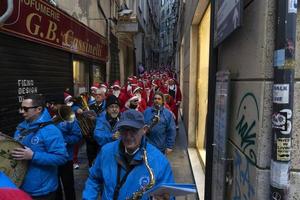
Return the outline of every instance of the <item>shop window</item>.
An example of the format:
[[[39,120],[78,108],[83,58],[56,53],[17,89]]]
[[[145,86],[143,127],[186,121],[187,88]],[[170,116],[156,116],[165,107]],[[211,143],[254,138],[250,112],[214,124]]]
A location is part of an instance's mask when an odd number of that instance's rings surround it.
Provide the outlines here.
[[[74,60],[73,63],[73,76],[74,90],[74,94],[75,96],[79,96],[81,93],[88,92],[89,84],[89,73],[88,66],[85,62],[76,60]]]
[[[101,66],[95,65],[93,65],[92,68],[92,84],[100,83],[104,82],[105,79],[104,74],[102,69],[103,67],[101,69]]]

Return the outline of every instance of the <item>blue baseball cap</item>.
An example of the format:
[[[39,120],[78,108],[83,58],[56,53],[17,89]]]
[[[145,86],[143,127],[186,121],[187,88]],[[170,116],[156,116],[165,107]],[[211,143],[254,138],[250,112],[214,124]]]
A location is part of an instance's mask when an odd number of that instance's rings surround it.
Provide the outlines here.
[[[117,129],[118,129],[123,126],[133,127],[134,128],[139,129],[145,126],[145,124],[144,117],[142,113],[133,109],[128,109],[130,110],[127,110],[121,114],[120,120],[117,125]]]

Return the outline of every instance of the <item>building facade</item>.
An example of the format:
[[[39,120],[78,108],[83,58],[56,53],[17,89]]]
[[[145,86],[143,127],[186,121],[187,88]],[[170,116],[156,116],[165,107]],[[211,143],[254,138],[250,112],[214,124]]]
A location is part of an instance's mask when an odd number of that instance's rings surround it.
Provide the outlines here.
[[[47,100],[63,101],[63,92],[68,88],[73,95],[78,95],[84,92],[88,92],[91,85],[97,82],[104,82],[106,79],[106,63],[108,59],[108,43],[106,38],[100,34],[100,30],[92,29],[82,22],[88,22],[85,15],[80,16],[82,21],[78,20],[57,6],[41,0],[42,1],[1,1],[0,16],[7,12],[8,8],[12,8],[7,18],[2,23],[0,30],[0,38],[1,42],[0,53],[2,58],[0,62],[1,69],[1,90],[3,94],[0,101],[3,105],[0,115],[1,131],[11,135],[15,129],[16,124],[21,120],[17,110],[24,95],[31,93],[42,93],[46,95]],[[74,3],[73,14],[75,16],[82,11],[77,12],[78,4]]]
[[[275,44],[276,26],[276,0],[258,1],[245,1],[242,10],[243,25],[233,32],[217,45],[214,44],[215,24],[215,1],[180,1],[184,7],[179,17],[182,21],[179,26],[182,37],[179,36],[180,47],[177,52],[177,67],[180,72],[180,80],[184,98],[182,112],[184,123],[187,131],[190,150],[195,149],[198,155],[197,161],[192,159],[191,163],[200,162],[205,172],[205,199],[278,199],[279,192],[271,192],[270,185],[270,169],[273,144],[272,121],[273,83],[274,79],[273,70],[273,60]],[[295,73],[294,98],[293,132],[291,152],[291,162],[288,199],[300,199],[299,186],[300,182],[299,165],[299,132],[297,128],[299,123],[298,108],[298,81],[299,71],[296,67]],[[215,159],[215,153],[221,148],[226,149],[226,154],[223,158],[223,162]],[[216,73],[221,71],[225,71],[230,74],[228,80],[222,83]],[[297,66],[299,56],[297,45],[296,50],[296,60]],[[299,36],[299,18],[297,24],[297,39]],[[224,135],[219,135],[222,126],[224,131]],[[220,91],[224,92],[221,99]],[[222,147],[222,140],[226,141]],[[221,179],[216,178],[216,173]]]
[[[160,63],[161,65],[165,65],[174,66],[175,62],[175,58],[174,58],[176,50],[178,34],[179,34],[176,30],[177,28],[178,16],[180,4],[180,0],[162,0],[161,2],[160,19],[161,17],[160,24]]]

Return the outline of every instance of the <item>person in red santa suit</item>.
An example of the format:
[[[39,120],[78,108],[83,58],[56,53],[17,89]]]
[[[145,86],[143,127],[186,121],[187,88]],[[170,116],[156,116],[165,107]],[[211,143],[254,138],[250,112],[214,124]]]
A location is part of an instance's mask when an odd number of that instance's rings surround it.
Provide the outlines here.
[[[175,121],[175,113],[174,115],[172,108],[176,105],[174,105],[175,103],[173,97],[169,95],[168,91],[168,87],[166,86],[161,86],[159,89],[159,90],[164,96],[164,107],[169,110],[172,114],[172,115],[174,118]]]
[[[124,109],[121,111],[124,111],[128,109],[134,109],[143,113],[147,106],[146,103],[145,98],[144,100],[141,94],[143,89],[137,86],[138,87],[133,87],[133,93],[130,98],[126,101]]]
[[[113,95],[117,97],[118,99],[121,93],[121,88],[120,81],[118,80],[116,80],[111,87],[111,88],[110,92],[108,96]]]
[[[108,92],[109,84],[105,82],[103,83],[101,83],[99,87],[99,89],[102,88],[105,90],[105,94],[107,98]]]
[[[161,81],[158,79],[154,79],[151,84],[152,84],[152,87],[150,92],[148,105],[150,108],[153,104],[153,101],[155,93],[158,91],[160,91],[159,89],[161,86]]]
[[[137,86],[138,82],[137,83],[137,78],[134,76],[129,76],[127,79],[127,85],[126,83],[122,89],[121,87],[121,92],[119,96],[120,105],[120,109],[123,110],[125,109],[125,104],[129,98],[131,98],[133,94],[132,90],[132,86],[133,87]]]
[[[174,104],[171,108],[175,116],[176,129],[177,128],[178,130],[178,111],[180,104],[182,100],[182,96],[181,91],[179,86],[172,77],[168,82],[168,92],[170,96],[174,99]]]

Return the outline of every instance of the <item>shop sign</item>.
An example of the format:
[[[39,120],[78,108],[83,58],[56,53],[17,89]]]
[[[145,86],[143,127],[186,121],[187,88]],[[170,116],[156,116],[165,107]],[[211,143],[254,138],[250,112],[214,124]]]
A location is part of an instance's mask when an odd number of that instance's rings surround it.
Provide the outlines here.
[[[35,42],[61,49],[102,61],[106,61],[108,53],[107,48],[107,40],[102,36],[83,24],[47,2],[43,0],[14,0],[14,9],[12,14],[4,24],[0,31],[12,35]],[[0,1],[0,17],[6,10],[7,6],[5,1]]]
[[[215,25],[214,42],[214,46],[218,45],[225,39],[235,30],[239,27],[241,26],[242,22],[243,0],[216,0],[215,13]]]

